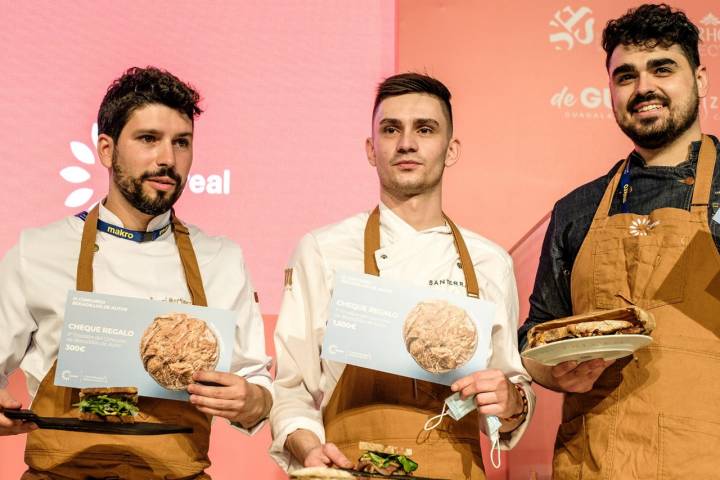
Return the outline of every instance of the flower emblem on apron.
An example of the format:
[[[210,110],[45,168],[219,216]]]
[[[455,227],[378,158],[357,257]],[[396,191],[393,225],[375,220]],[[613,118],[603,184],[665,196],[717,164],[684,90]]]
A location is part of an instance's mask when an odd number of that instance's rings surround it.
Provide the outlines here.
[[[649,218],[645,216],[646,217],[640,217],[632,221],[632,222],[629,228],[630,234],[633,236],[645,236],[649,235],[652,229],[661,222],[657,221],[651,223]]]

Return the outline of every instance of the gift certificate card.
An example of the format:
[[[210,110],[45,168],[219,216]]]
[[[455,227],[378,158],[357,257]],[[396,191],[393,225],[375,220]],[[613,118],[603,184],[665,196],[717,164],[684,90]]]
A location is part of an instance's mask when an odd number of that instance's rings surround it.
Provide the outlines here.
[[[486,368],[492,351],[491,336],[495,310],[494,303],[442,290],[411,286],[399,281],[358,273],[338,271],[335,276],[335,283],[321,355],[325,359],[447,385],[462,377]]]
[[[191,305],[86,292],[70,291],[67,298],[64,322],[59,347],[55,385],[79,388],[137,386],[139,395],[178,400],[188,400],[186,389],[194,372],[201,370],[228,371],[234,346],[235,312]]]

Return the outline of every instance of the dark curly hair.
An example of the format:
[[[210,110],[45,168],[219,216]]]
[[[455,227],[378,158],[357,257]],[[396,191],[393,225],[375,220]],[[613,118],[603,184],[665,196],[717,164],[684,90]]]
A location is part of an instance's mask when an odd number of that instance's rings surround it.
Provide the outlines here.
[[[673,10],[668,4],[645,4],[633,9],[628,10],[626,14],[619,18],[609,21],[603,32],[602,46],[606,53],[606,67],[609,66],[611,55],[618,45],[628,45],[652,48],[659,46],[667,48],[675,44],[680,46],[694,71],[700,64],[700,60],[698,48],[699,38],[699,30],[687,17],[683,11]]]
[[[378,86],[373,109],[373,118],[380,103],[387,98],[412,93],[422,93],[431,95],[437,97],[441,102],[447,115],[449,122],[449,131],[452,132],[453,124],[451,101],[451,93],[443,83],[436,79],[426,75],[415,73],[402,73],[387,78]]]
[[[199,107],[200,95],[194,88],[167,71],[150,66],[144,68],[134,67],[130,68],[110,85],[99,108],[98,117],[98,133],[110,136],[115,143],[133,111],[148,104],[162,104],[186,115],[191,121],[203,112]]]

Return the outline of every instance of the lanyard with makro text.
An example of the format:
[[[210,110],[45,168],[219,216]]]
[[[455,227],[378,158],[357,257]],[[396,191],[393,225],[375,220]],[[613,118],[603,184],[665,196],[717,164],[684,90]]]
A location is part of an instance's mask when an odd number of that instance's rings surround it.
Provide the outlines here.
[[[139,231],[127,229],[123,227],[110,224],[99,219],[97,220],[97,228],[101,231],[117,237],[141,243],[155,240],[161,236],[171,228],[171,222],[159,229],[151,231]],[[87,210],[74,215],[84,221],[88,214]]]

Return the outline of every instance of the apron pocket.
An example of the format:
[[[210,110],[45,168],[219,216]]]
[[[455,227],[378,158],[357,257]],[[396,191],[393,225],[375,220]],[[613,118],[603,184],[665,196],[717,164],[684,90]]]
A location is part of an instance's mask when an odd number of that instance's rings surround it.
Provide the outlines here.
[[[581,415],[569,421],[560,424],[556,440],[553,462],[553,480],[571,480],[580,479],[582,467],[586,452],[585,418]]]
[[[687,275],[687,256],[685,252],[687,245],[687,236],[672,234],[653,234],[645,236],[612,238],[598,243],[593,254],[593,278],[596,307],[601,308],[617,308],[625,306],[629,303],[648,309],[680,302],[684,299],[684,291]]]
[[[661,414],[659,416],[658,480],[683,478],[692,479],[703,479],[720,478],[720,470],[718,466],[718,448],[720,444],[720,423],[700,419]]]

